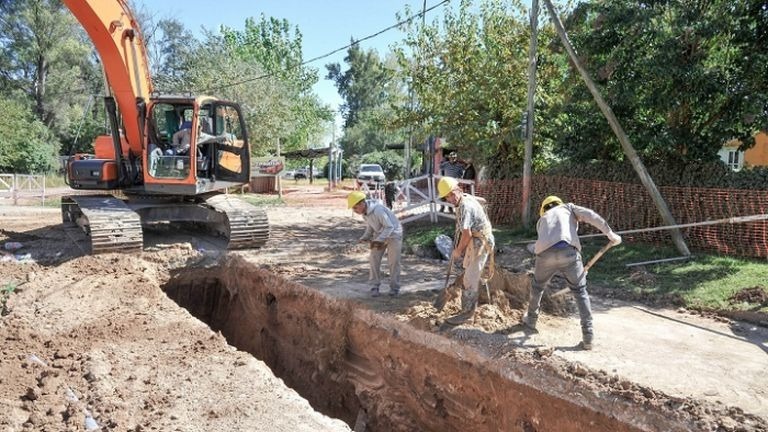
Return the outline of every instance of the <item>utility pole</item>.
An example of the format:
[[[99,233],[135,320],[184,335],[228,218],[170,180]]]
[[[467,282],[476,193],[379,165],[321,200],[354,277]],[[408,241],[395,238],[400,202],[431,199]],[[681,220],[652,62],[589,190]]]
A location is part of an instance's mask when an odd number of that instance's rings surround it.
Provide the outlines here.
[[[535,97],[537,62],[537,41],[538,27],[539,5],[538,0],[532,0],[531,4],[530,19],[531,35],[529,53],[527,107],[524,126],[525,138],[522,195],[522,209],[521,214],[523,226],[528,227],[531,222],[530,212],[532,155],[535,109]]]
[[[280,175],[277,176],[278,193],[278,197],[282,199],[283,196],[282,191],[282,179]],[[277,157],[280,158],[281,156],[281,146],[280,139],[278,136],[277,141]]]
[[[628,159],[639,176],[641,181],[651,196],[666,225],[677,225],[667,205],[622,128],[612,110],[605,101],[591,78],[579,59],[569,40],[558,14],[550,0],[544,0],[552,21],[561,40],[572,62],[581,76],[619,141]],[[673,242],[681,254],[688,256],[690,252],[679,229],[670,230]]]

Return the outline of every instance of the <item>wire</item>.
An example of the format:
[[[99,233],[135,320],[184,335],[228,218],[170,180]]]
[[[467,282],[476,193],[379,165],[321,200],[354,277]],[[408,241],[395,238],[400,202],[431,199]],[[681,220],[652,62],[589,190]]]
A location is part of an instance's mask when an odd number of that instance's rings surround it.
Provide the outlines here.
[[[359,43],[376,37],[386,32],[399,27],[404,24],[408,23],[419,17],[424,17],[428,11],[429,12],[445,4],[450,2],[450,0],[443,0],[441,2],[423,10],[417,14],[372,34],[362,38],[342,47],[333,50],[327,53],[307,60],[289,69],[297,68],[322,59],[359,44]],[[221,86],[207,90],[214,92],[238,85],[270,77],[275,75],[275,73],[267,73],[254,77],[245,79]]]

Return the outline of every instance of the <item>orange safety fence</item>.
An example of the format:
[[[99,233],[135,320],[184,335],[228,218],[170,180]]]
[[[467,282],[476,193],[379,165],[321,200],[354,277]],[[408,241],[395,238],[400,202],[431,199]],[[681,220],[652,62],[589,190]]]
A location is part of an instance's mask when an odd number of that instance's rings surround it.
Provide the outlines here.
[[[557,195],[567,202],[571,202],[594,210],[604,217],[615,231],[664,226],[668,224],[663,221],[651,197],[642,185],[552,176],[533,176],[531,184],[531,219],[534,223],[538,217],[538,207],[542,199],[549,195]],[[680,187],[665,186],[658,188],[677,224],[684,224],[768,213],[768,191]],[[680,229],[689,248],[749,257],[768,257],[768,220],[739,223],[728,223],[690,227]],[[488,200],[488,214],[494,224],[517,225],[522,224],[521,213],[522,179],[509,180],[487,180],[480,183],[479,194]],[[669,230],[626,235],[625,240],[672,244]],[[582,234],[597,232],[588,227]]]

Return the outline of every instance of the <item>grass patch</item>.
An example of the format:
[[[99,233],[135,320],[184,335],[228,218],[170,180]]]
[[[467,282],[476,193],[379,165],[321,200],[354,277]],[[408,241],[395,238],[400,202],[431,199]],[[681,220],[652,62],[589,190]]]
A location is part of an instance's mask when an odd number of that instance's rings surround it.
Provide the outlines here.
[[[263,207],[270,206],[279,206],[285,204],[284,200],[277,195],[263,194],[258,194],[248,193],[246,194],[238,195],[238,199],[239,198],[255,206]]]
[[[47,188],[64,187],[68,186],[66,183],[64,175],[60,174],[46,174],[45,179],[45,187]]]
[[[16,285],[12,283],[5,283],[0,289],[0,316],[6,316],[10,311],[7,306],[7,302],[10,296],[16,289]]]
[[[60,208],[61,206],[61,197],[56,196],[58,197],[46,197],[43,203],[43,207]]]
[[[608,251],[589,272],[589,283],[602,287],[602,293],[616,297],[642,301],[651,304],[681,306],[692,309],[703,310],[747,310],[768,312],[768,304],[753,304],[741,302],[734,302],[730,299],[739,291],[758,286],[765,286],[765,276],[768,272],[768,262],[759,260],[696,252],[690,260],[629,267],[626,264],[681,256],[672,246],[661,246],[638,243],[628,244],[624,243]],[[585,242],[583,249],[584,262],[588,261],[605,243],[596,240]]]
[[[436,225],[431,223],[423,222],[413,222],[404,227],[405,233],[403,241],[407,250],[414,246],[421,247],[435,247],[434,241],[437,236],[443,234],[453,238],[454,232],[454,223],[445,223]]]

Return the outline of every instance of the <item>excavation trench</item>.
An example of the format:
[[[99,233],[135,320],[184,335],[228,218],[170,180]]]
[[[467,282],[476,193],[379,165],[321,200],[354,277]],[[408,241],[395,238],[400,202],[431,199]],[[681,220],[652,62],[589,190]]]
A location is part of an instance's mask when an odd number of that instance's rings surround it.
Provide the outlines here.
[[[221,331],[230,344],[264,361],[277,375],[309,401],[316,410],[345,421],[351,426],[368,431],[403,431],[426,430],[455,431],[610,431],[689,430],[690,425],[679,424],[660,413],[640,407],[614,397],[584,390],[577,380],[563,378],[545,365],[514,361],[514,356],[502,359],[491,359],[470,347],[440,335],[415,329],[406,323],[372,312],[351,301],[332,298],[320,292],[286,280],[235,257],[226,259],[216,267],[201,269],[187,268],[173,273],[164,288],[170,297],[216,331]]]

